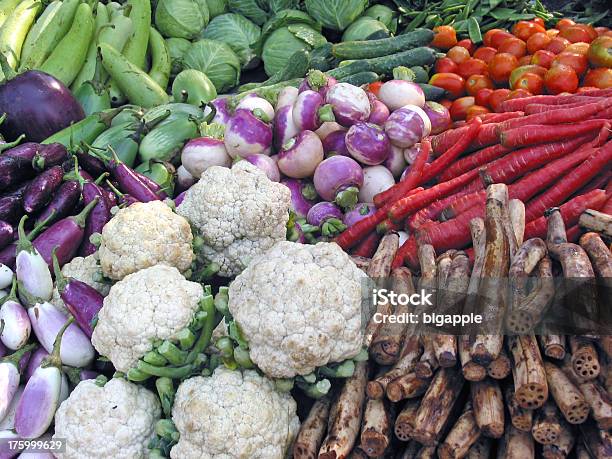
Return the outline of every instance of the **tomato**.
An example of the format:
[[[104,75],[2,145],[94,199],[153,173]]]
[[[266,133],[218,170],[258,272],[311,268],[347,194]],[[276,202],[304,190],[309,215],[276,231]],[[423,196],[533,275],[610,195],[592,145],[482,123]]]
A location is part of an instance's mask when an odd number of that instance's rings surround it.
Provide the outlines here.
[[[476,50],[473,54],[473,57],[481,60],[487,63],[487,65],[496,53],[497,55],[497,50],[494,48],[484,46],[486,47],[481,47],[477,49]]]
[[[557,65],[566,65],[573,68],[579,77],[583,75],[587,71],[588,62],[587,57],[579,54],[571,53],[567,52],[563,52],[557,55],[553,61],[552,66],[553,67]]]
[[[538,65],[545,68],[549,68],[552,64],[552,62],[555,58],[555,54],[549,51],[543,50],[539,50],[534,53],[531,60],[531,64]]]
[[[525,41],[534,34],[540,32],[544,33],[546,30],[543,26],[532,22],[526,21],[518,21],[512,28],[512,33],[518,38]]]
[[[558,36],[560,37],[554,37],[546,48],[546,50],[550,51],[555,54],[558,54],[564,51],[571,43],[570,41],[565,38]]]
[[[574,21],[568,18],[565,18],[558,20],[555,26],[556,29],[561,30],[570,26],[572,26],[576,24]]]
[[[492,36],[491,40],[491,44],[490,46],[497,49],[506,39],[515,37],[512,34],[508,32],[503,31],[497,33]]]
[[[483,42],[485,47],[492,47],[492,39],[494,35],[500,32],[504,32],[506,33],[508,32],[502,29],[492,29],[488,31],[483,35]]]
[[[577,94],[594,90],[598,90],[599,88],[592,86],[585,86],[578,88],[576,92]]]
[[[379,92],[382,85],[382,82],[380,81],[376,81],[378,82],[375,82],[368,84],[368,91],[369,91],[373,94],[378,97]]]
[[[524,89],[517,89],[512,91],[508,94],[508,95],[506,100],[513,99],[528,97],[533,95],[528,91]]]
[[[452,120],[456,121],[465,119],[467,115],[467,111],[469,107],[475,105],[475,98],[471,96],[467,96],[456,99],[451,106],[450,113]]]
[[[578,76],[573,68],[563,64],[559,64],[550,68],[546,74],[544,80],[547,91],[552,94],[558,94],[564,92],[574,93],[578,86]]]
[[[450,99],[456,99],[460,97],[464,94],[465,81],[462,77],[456,74],[452,73],[437,73],[432,76],[428,83],[446,90],[448,94]]]
[[[584,86],[593,86],[600,89],[605,89],[612,88],[612,69],[608,68],[598,68],[594,69],[590,69],[587,73],[584,79]]]
[[[502,102],[506,100],[511,91],[508,89],[497,89],[489,96],[488,101],[489,105],[493,111],[497,111],[499,106]]]
[[[543,19],[539,17],[537,17],[533,19],[530,21],[536,24],[541,25],[543,27],[545,27],[545,23]]]
[[[550,43],[552,39],[546,33],[538,32],[529,37],[526,43],[527,51],[531,54],[535,53],[536,51],[545,49]]]
[[[596,31],[594,37],[590,30],[582,25],[576,25],[565,28],[561,31],[559,35],[560,36],[567,39],[572,43],[581,42],[585,42],[590,43],[596,36]]]
[[[529,65],[523,66],[515,68],[511,73],[508,79],[508,83],[511,88],[513,88],[517,80],[525,74],[527,73],[531,73],[544,77],[547,71],[548,70],[543,67],[536,65],[531,64]]]
[[[470,75],[466,80],[465,87],[467,92],[469,96],[474,96],[482,89],[493,89],[494,87],[492,80],[488,76],[484,75]]]
[[[484,115],[482,114],[490,113],[489,109],[483,106],[477,105],[473,105],[467,109],[466,116],[466,120],[468,121],[477,116]]]
[[[444,57],[437,60],[435,64],[434,69],[435,73],[457,73],[458,69],[458,65],[448,57]]]
[[[557,37],[560,32],[558,29],[548,29],[546,32],[547,35],[551,38]]]
[[[446,53],[446,57],[450,59],[457,64],[464,62],[470,58],[470,52],[465,48],[457,45],[453,47]]]
[[[483,88],[485,89],[480,89],[475,95],[475,100],[476,104],[482,106],[489,107],[489,99],[494,90],[489,88]]]
[[[502,42],[498,48],[498,53],[506,53],[511,54],[518,58],[522,57],[526,54],[527,50],[525,41],[514,37],[506,39]]]
[[[450,109],[451,105],[452,105],[452,101],[450,99],[444,98],[439,101],[439,103],[445,107],[445,108]]]
[[[612,37],[607,36],[603,36],[595,39],[590,45],[588,51],[588,59],[591,65],[595,67],[605,67],[612,68]]]
[[[611,30],[607,27],[595,27],[595,29],[594,29],[598,35],[599,36],[605,36],[603,35],[610,31]]]
[[[451,26],[439,26],[434,28],[435,35],[433,40],[430,45],[444,50],[448,50],[457,44],[457,41],[455,29]]]
[[[518,65],[520,66],[527,65],[531,64],[532,55],[527,55],[518,59]]]
[[[507,81],[510,74],[518,65],[518,59],[513,55],[506,53],[499,53],[489,62],[489,74],[494,82],[498,84],[505,84]]]
[[[519,89],[523,89],[533,94],[542,94],[544,85],[544,80],[542,76],[533,73],[527,72],[522,75],[517,79],[512,87],[515,90]]]
[[[483,61],[479,59],[473,58],[469,58],[468,60],[460,64],[457,73],[464,78],[468,78],[469,76],[478,74],[483,75],[488,75],[488,68],[487,64]]]
[[[459,41],[458,41],[456,46],[460,46],[466,48],[470,54],[471,55],[472,55],[475,49],[475,44],[469,39],[464,39]]]
[[[564,52],[568,52],[587,56],[588,55],[588,51],[590,46],[589,43],[583,42],[576,42],[578,43],[573,43],[566,47],[564,51]]]

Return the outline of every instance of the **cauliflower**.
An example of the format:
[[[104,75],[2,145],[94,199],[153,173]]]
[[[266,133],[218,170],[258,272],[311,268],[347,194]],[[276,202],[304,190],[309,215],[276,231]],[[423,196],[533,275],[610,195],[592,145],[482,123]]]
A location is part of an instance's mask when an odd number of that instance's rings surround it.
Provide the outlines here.
[[[284,459],[299,429],[299,422],[296,412],[296,404],[289,394],[277,392],[271,381],[251,370],[240,372],[220,367],[208,378],[198,376],[184,381],[178,388],[172,412],[172,417],[181,439],[172,449],[170,455],[172,459]]]
[[[199,231],[204,242],[201,252],[203,258],[209,262],[215,262],[220,266],[219,275],[226,277],[231,277],[241,272],[253,258],[268,250],[278,241],[285,240],[291,197],[289,189],[284,185],[270,181],[265,173],[246,161],[240,161],[230,169],[217,166],[207,169],[196,184],[189,189],[177,212],[189,220]]]
[[[368,277],[357,268],[350,258],[337,244],[322,242],[315,245],[306,245],[285,241],[276,244],[270,251],[253,261],[231,284],[229,290],[229,309],[249,344],[251,360],[267,375],[274,378],[289,378],[310,373],[317,367],[351,358],[361,351],[363,336],[362,321],[361,282]]]
[[[104,275],[115,280],[121,280],[127,275],[142,269],[158,264],[163,264],[176,267],[179,271],[184,272],[189,269],[194,258],[192,246],[193,238],[189,223],[182,217],[176,214],[163,201],[153,201],[145,203],[135,203],[119,211],[103,228],[99,253],[100,262]]]
[[[200,284],[186,280],[175,267],[157,265],[129,275],[112,286],[98,315],[98,321],[92,336],[92,344],[101,355],[108,357],[117,370],[125,372],[134,367],[142,356],[152,349],[154,340],[174,339],[177,333],[189,325],[199,307],[199,303],[204,291]]]
[[[100,266],[98,262],[98,252],[86,257],[76,257],[62,267],[61,272],[66,277],[70,277],[87,284],[95,289],[105,297],[110,289],[110,285],[103,282],[99,282],[95,280],[97,274],[101,274]],[[65,312],[67,311],[65,306],[56,287],[54,287],[51,303]]]
[[[111,458],[138,459],[148,457],[148,444],[155,434],[155,423],[160,419],[161,411],[157,396],[147,389],[119,378],[113,378],[102,387],[94,380],[84,380],[78,384],[68,398],[61,405],[55,414],[55,433],[53,437],[66,439],[66,452],[60,456],[67,459]]]

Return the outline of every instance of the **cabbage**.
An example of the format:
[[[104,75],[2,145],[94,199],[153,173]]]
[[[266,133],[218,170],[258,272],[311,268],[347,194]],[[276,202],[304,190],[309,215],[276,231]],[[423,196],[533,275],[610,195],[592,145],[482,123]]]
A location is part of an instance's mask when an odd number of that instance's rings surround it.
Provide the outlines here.
[[[326,39],[316,30],[305,24],[293,24],[286,27],[282,27],[272,32],[266,40],[263,47],[262,57],[266,74],[270,76],[282,69],[285,65],[288,58],[297,51],[302,50],[309,51],[327,43]]]
[[[344,32],[342,36],[342,41],[364,40],[373,39],[386,38],[390,36],[389,31],[385,25],[381,22],[368,16],[362,16],[350,25]]]
[[[305,0],[305,6],[308,13],[315,19],[325,27],[333,30],[342,31],[358,18],[364,12],[369,0]]]
[[[397,13],[392,9],[387,6],[378,4],[370,7],[365,11],[364,15],[375,19],[381,22],[393,33],[395,33],[397,28]]]
[[[159,0],[156,8],[155,17],[155,24],[160,33],[166,37],[192,39],[196,37],[206,25],[207,13],[205,18],[198,2],[194,0]]]
[[[255,58],[255,53],[250,47],[256,43],[260,36],[260,28],[255,24],[243,16],[232,13],[228,13],[215,17],[209,24],[202,35],[203,38],[220,41],[227,43],[238,56],[243,66],[245,66]]]
[[[207,4],[209,11],[209,15],[211,19],[219,15],[226,13],[228,9],[227,0],[207,0]]]
[[[171,75],[175,75],[179,73],[183,68],[183,57],[186,52],[191,48],[191,44],[188,40],[181,38],[169,38],[164,41],[166,41],[166,45],[168,49],[171,61]]]
[[[217,91],[221,93],[227,89],[231,88],[238,83],[240,76],[240,61],[238,57],[226,43],[207,39],[203,39],[193,43],[190,48],[183,57],[184,67],[196,69],[204,73],[213,83]]]
[[[259,25],[263,25],[268,19],[272,15],[282,10],[297,7],[299,1],[295,0],[228,0],[229,9],[234,12],[242,15]]]

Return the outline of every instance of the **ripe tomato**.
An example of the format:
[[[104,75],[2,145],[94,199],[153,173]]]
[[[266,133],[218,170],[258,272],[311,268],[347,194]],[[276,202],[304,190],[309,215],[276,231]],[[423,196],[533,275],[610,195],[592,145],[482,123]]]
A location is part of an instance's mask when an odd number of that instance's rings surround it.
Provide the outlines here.
[[[456,46],[460,46],[465,48],[469,51],[470,55],[472,55],[475,49],[475,44],[469,39],[464,39],[459,41],[458,41]]]
[[[611,30],[607,27],[595,27],[595,31],[597,32],[598,36],[602,36]]]
[[[522,89],[517,89],[510,92],[506,100],[520,98],[528,97],[534,95],[529,92],[529,91]]]
[[[452,105],[452,101],[450,99],[444,98],[439,101],[439,103],[445,107],[445,108],[450,109],[451,105]]]
[[[530,36],[526,43],[527,51],[531,54],[535,53],[536,51],[545,49],[550,43],[552,39],[545,33],[539,32]]]
[[[489,96],[488,101],[489,105],[493,111],[498,111],[499,106],[502,102],[506,100],[511,91],[508,89],[497,89]]]
[[[489,99],[494,90],[489,88],[483,88],[485,89],[480,89],[475,95],[475,100],[476,104],[482,106],[489,107]]]
[[[377,97],[378,97],[379,92],[382,85],[382,82],[378,81],[376,82],[375,82],[368,84],[368,91],[369,91]]]
[[[564,51],[555,57],[553,61],[552,66],[553,67],[557,65],[566,65],[574,69],[576,73],[579,77],[583,75],[586,71],[588,66],[588,61],[586,57],[582,55],[573,53],[566,52]]]
[[[453,47],[446,53],[446,57],[450,59],[457,64],[464,62],[470,58],[470,52],[465,48],[457,45]]]
[[[462,77],[456,74],[452,73],[437,73],[432,76],[428,83],[446,90],[450,99],[456,99],[460,97],[464,94],[465,81]]]
[[[591,65],[595,67],[605,67],[612,68],[612,37],[608,36],[603,36],[595,39],[590,45],[588,51],[588,59]]]
[[[593,86],[600,89],[605,89],[612,88],[612,69],[608,68],[598,68],[594,69],[590,69],[587,73],[584,79],[584,86]]]
[[[566,65],[560,64],[550,68],[547,72],[544,79],[546,89],[551,94],[558,94],[564,92],[574,93],[578,86],[578,77],[574,69]]]
[[[488,76],[479,74],[469,76],[466,80],[465,86],[467,93],[471,96],[475,96],[482,89],[493,89],[494,87],[492,80]]]
[[[508,53],[513,55],[518,58],[522,57],[526,54],[527,50],[525,41],[515,37],[506,39],[502,42],[498,48],[498,53]]]
[[[448,50],[457,44],[457,41],[455,29],[451,26],[439,26],[434,28],[435,35],[433,40],[430,45],[444,50]]]
[[[488,68],[487,64],[483,61],[479,59],[474,58],[470,58],[459,65],[458,71],[457,73],[465,79],[472,75],[480,74],[481,75],[488,75]]]
[[[483,42],[485,47],[492,47],[492,37],[496,34],[500,32],[508,32],[502,29],[492,29],[488,31],[483,35]]]
[[[522,66],[515,68],[511,73],[508,79],[508,83],[511,88],[513,88],[517,80],[525,74],[527,73],[531,73],[544,77],[547,71],[548,70],[543,67],[537,65],[529,64],[531,65]]]
[[[568,18],[563,18],[556,22],[555,28],[559,30],[563,30],[563,29],[576,24],[574,21]]]
[[[495,54],[497,54],[497,50],[495,48],[484,46],[486,47],[480,47],[473,53],[473,57],[481,60],[488,64]]]
[[[576,42],[578,43],[573,43],[566,47],[564,51],[564,52],[568,52],[587,56],[588,55],[588,51],[590,46],[589,43],[583,42]]]
[[[532,55],[526,55],[518,59],[518,62],[519,66],[527,65],[531,64]]]
[[[513,55],[506,53],[499,53],[489,62],[489,74],[494,82],[498,84],[506,84],[510,74],[518,65],[518,59]]]
[[[537,17],[533,19],[530,21],[536,24],[541,25],[543,28],[545,25],[545,23],[543,19],[539,17]]]
[[[471,96],[467,96],[456,99],[451,106],[450,111],[451,118],[455,121],[464,120],[466,117],[468,108],[475,105],[475,98]]]
[[[548,29],[546,32],[547,35],[551,38],[557,37],[560,32],[558,29],[554,29],[554,28],[552,29]]]
[[[533,94],[541,94],[543,91],[544,83],[544,79],[539,75],[533,73],[527,72],[522,75],[515,81],[512,87],[515,90],[522,89],[527,91]]]
[[[526,21],[518,21],[512,28],[512,33],[518,38],[525,41],[534,34],[540,32],[544,33],[546,30],[543,26],[532,22]]]
[[[435,64],[434,69],[435,73],[456,73],[458,70],[458,65],[448,57],[444,57],[437,60]]]
[[[484,115],[482,114],[490,113],[489,109],[483,106],[477,105],[473,105],[467,109],[466,116],[466,120],[468,121],[477,116]]]
[[[595,32],[588,29],[583,25],[577,25],[572,26],[568,27],[562,30],[559,35],[560,36],[567,39],[572,43],[581,42],[585,42],[590,43],[597,36]]]
[[[552,64],[552,62],[555,58],[555,54],[549,51],[545,50],[539,50],[534,53],[531,60],[531,64],[538,65],[545,68],[549,68]]]
[[[492,36],[491,40],[491,44],[490,46],[497,49],[506,39],[515,37],[512,34],[508,32],[503,31],[497,33]]]
[[[566,47],[570,45],[570,41],[565,38],[558,36],[559,37],[554,37],[546,48],[546,50],[547,50],[555,54],[558,54],[564,51]]]

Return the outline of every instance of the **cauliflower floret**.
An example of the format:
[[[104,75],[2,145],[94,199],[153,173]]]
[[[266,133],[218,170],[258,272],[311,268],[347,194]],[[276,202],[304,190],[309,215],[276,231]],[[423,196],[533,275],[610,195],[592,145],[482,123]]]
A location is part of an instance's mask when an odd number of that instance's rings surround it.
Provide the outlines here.
[[[92,336],[92,344],[100,354],[109,358],[118,371],[126,372],[135,366],[139,358],[152,349],[152,340],[174,338],[176,333],[187,327],[199,306],[199,301],[203,296],[203,288],[200,284],[186,280],[175,267],[157,265],[129,275],[112,286],[98,315],[98,321]]]
[[[79,383],[69,397],[61,405],[55,414],[55,433],[53,438],[66,438],[66,452],[58,456],[67,459],[112,458],[139,459],[148,457],[148,443],[154,436],[155,423],[160,419],[161,411],[159,402],[154,394],[147,389],[119,378],[114,378],[101,387],[93,380],[86,380]]]
[[[158,264],[163,264],[176,267],[179,271],[184,272],[189,269],[194,258],[192,246],[193,237],[189,223],[182,217],[173,212],[166,204],[160,201],[153,201],[145,203],[135,203],[119,211],[103,228],[99,253],[100,262],[104,275],[115,280],[120,280],[130,273]]]
[[[267,375],[276,378],[287,378],[311,373],[316,367],[352,358],[360,352],[363,338],[361,289],[362,283],[367,277],[335,243],[322,242],[315,245],[306,245],[285,241],[276,244],[270,251],[253,261],[231,284],[229,290],[229,309],[249,343],[251,360]]]
[[[270,181],[265,173],[246,161],[240,161],[230,169],[217,166],[207,169],[196,184],[189,189],[177,212],[189,220],[199,231],[204,242],[201,253],[205,261],[217,263],[220,267],[219,276],[231,277],[241,272],[253,258],[268,250],[278,241],[285,240],[291,197],[289,189],[284,185]]]
[[[76,257],[62,267],[61,271],[64,276],[73,278],[79,281],[83,282],[97,290],[101,295],[106,296],[110,289],[110,285],[103,282],[99,282],[95,280],[97,274],[101,274],[101,270],[98,261],[98,252],[86,257]],[[54,287],[51,303],[66,313],[67,309],[56,287]]]
[[[170,455],[172,459],[284,459],[299,429],[299,420],[296,414],[296,403],[290,395],[276,391],[273,382],[251,370],[242,372],[219,367],[210,378],[195,377],[182,382],[177,391],[172,413],[173,420],[180,434],[180,440],[172,449]]]

